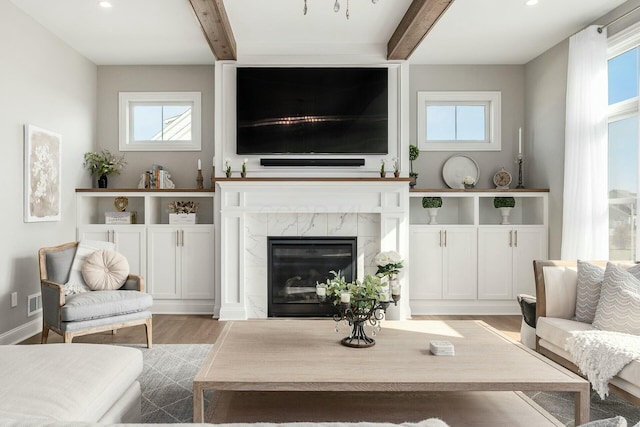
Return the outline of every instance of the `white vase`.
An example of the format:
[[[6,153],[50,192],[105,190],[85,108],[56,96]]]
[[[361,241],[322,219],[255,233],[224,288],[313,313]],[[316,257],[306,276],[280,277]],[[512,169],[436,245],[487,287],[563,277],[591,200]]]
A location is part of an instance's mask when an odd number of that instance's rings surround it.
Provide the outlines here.
[[[499,209],[502,217],[502,221],[501,224],[504,225],[510,225],[509,218],[512,208],[510,207],[502,207],[500,208]]]
[[[439,208],[427,208],[427,210],[429,214],[430,220],[429,224],[433,225],[437,225],[438,224],[437,219]]]

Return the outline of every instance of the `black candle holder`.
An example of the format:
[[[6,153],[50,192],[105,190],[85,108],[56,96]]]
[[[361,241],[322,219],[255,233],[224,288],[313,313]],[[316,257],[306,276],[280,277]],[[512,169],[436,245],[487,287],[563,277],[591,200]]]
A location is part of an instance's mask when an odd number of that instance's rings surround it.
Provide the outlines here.
[[[348,322],[351,329],[349,336],[345,337],[341,340],[341,344],[348,347],[357,348],[365,348],[375,346],[375,339],[366,334],[365,327],[368,322],[373,328],[373,336],[381,329],[380,322],[385,318],[386,310],[390,306],[390,301],[383,301],[373,298],[355,298],[348,302],[341,302],[335,306],[340,311],[332,317],[336,323],[336,332],[338,331],[337,324],[344,320]],[[400,299],[400,294],[393,294],[392,298],[395,306]],[[326,302],[326,296],[317,296],[321,304]]]

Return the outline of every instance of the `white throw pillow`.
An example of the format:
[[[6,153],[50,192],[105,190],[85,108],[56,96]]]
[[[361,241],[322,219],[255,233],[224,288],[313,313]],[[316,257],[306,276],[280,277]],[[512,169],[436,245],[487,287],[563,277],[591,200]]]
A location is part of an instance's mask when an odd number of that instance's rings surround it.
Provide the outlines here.
[[[596,309],[600,300],[601,289],[606,269],[586,262],[577,260],[577,275],[576,306],[575,317],[577,321],[591,324],[594,321]],[[635,278],[640,279],[640,263],[633,265],[617,265],[617,267],[623,269],[632,274]]]
[[[115,250],[115,244],[110,242],[89,240],[81,240],[78,245],[76,251],[72,264],[68,281],[64,286],[65,295],[69,295],[89,291],[91,290],[86,284],[82,275],[82,268],[87,257],[98,249]]]
[[[125,282],[129,274],[129,264],[126,258],[118,252],[106,250],[97,250],[87,257],[83,266],[82,273],[87,286],[92,290],[115,290],[120,288]]]
[[[640,335],[640,316],[636,315],[640,312],[640,281],[627,271],[608,262],[602,284],[600,300],[597,307],[593,323],[593,327],[597,329],[604,330],[622,332],[636,335]]]

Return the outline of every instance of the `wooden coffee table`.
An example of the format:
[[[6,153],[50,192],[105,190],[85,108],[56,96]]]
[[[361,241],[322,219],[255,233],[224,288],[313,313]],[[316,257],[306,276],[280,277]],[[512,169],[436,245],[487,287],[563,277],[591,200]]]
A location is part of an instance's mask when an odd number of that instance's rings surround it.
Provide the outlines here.
[[[425,392],[562,391],[575,393],[575,425],[588,422],[590,413],[589,383],[584,379],[499,333],[481,321],[386,321],[376,339],[376,346],[363,349],[343,347],[339,342],[349,331],[342,323],[340,333],[335,333],[335,322],[330,320],[266,319],[262,320],[236,321],[227,323],[194,381],[194,422],[204,422],[204,390],[233,391],[331,392]],[[429,351],[429,341],[445,339],[455,345],[455,356],[433,356]]]

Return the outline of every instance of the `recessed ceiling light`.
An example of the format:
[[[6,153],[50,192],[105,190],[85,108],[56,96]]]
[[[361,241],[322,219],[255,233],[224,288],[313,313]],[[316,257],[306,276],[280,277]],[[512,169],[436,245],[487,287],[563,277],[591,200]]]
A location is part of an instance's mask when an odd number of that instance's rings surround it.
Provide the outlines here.
[[[100,7],[105,8],[110,8],[112,7],[112,3],[108,1],[99,1],[98,3]],[[528,0],[530,1],[532,0]]]
[[[526,6],[533,6],[538,4],[538,0],[527,0],[525,3]]]

